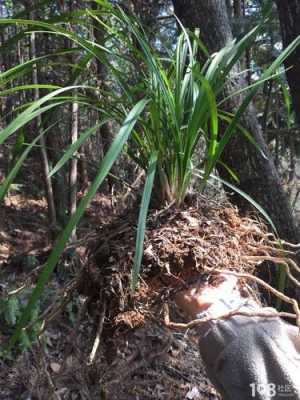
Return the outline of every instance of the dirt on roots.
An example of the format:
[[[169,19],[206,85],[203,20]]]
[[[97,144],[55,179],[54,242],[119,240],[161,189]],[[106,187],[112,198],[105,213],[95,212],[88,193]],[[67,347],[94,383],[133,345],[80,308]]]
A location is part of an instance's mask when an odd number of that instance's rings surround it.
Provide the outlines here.
[[[136,238],[136,212],[128,212],[126,216],[104,226],[90,242],[88,246],[88,260],[80,290],[101,304],[109,304],[105,313],[106,324],[115,325],[124,324],[132,328],[144,324],[148,319],[163,320],[163,304],[172,302],[173,294],[197,281],[213,281],[220,271],[232,271],[240,274],[253,275],[258,265],[264,261],[291,255],[292,251],[282,249],[262,221],[257,217],[241,217],[236,207],[227,202],[219,203],[199,197],[196,204],[178,209],[174,206],[158,211],[152,210],[148,216],[143,256],[138,290],[133,293],[130,286]],[[240,286],[245,288],[245,280],[240,279]]]

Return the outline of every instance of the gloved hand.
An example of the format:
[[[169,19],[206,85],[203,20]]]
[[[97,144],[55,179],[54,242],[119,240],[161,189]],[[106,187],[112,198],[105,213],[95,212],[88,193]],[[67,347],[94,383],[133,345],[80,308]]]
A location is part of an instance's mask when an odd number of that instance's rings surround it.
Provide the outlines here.
[[[189,318],[204,320],[196,328],[199,335],[199,350],[209,378],[218,390],[224,400],[250,400],[254,399],[261,400],[279,399],[300,400],[300,384],[299,380],[300,358],[299,348],[300,350],[299,332],[297,328],[277,318],[271,318],[240,316],[219,319],[220,316],[227,315],[233,311],[240,311],[248,313],[263,312],[275,313],[275,309],[263,308],[249,296],[241,295],[237,280],[233,275],[225,274],[219,276],[220,280],[216,284],[195,285],[186,290],[179,292],[174,300],[176,303]]]

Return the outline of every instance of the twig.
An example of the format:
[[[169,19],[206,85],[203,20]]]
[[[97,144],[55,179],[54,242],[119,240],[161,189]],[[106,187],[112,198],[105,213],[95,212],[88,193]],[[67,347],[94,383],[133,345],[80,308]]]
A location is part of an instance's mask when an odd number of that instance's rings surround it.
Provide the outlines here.
[[[157,218],[166,212],[175,204],[175,200],[173,200],[168,204],[167,204],[164,208],[157,212],[154,216],[155,220],[157,220]]]
[[[24,283],[22,286],[18,288],[7,293],[8,296],[13,296],[17,294],[23,290],[23,289],[27,287]]]
[[[138,185],[140,181],[144,175],[144,171],[142,171],[137,177],[131,186],[128,185],[128,189],[127,191],[121,199],[123,203],[125,202],[130,193],[134,190],[136,190]]]
[[[106,302],[104,299],[103,302],[102,311],[100,315],[99,322],[96,335],[93,346],[92,350],[89,357],[88,365],[92,365],[94,363],[95,357],[99,347],[100,343],[101,336],[103,329],[104,322],[106,311]]]

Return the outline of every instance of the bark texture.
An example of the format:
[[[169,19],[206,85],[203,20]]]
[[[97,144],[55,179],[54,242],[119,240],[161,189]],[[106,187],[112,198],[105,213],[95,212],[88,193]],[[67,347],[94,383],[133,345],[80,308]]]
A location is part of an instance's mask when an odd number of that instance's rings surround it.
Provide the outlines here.
[[[47,151],[46,142],[44,136],[42,136],[39,141],[40,147],[40,154],[43,172],[45,189],[47,201],[49,221],[53,229],[56,225],[56,210],[55,206],[53,190],[51,178],[49,177],[50,169],[49,160]],[[32,58],[36,58],[36,47],[35,34],[36,33],[32,32],[30,38],[30,46]],[[34,84],[37,85],[39,81],[38,78],[38,73],[37,66],[33,64],[32,73],[32,79]],[[40,114],[36,121],[36,132],[38,133],[42,126],[42,118]],[[34,88],[34,100],[38,101],[40,97],[39,88]]]
[[[268,158],[264,158],[241,134],[236,133],[222,155],[222,161],[238,173],[240,180],[240,188],[251,196],[265,209],[272,219],[282,239],[294,242],[299,242],[299,232],[292,214],[288,199],[283,189],[273,161],[263,137],[261,128],[258,122],[255,109],[251,104],[242,121],[242,125],[250,132]],[[233,39],[231,28],[226,8],[226,0],[184,0],[173,0],[175,12],[185,26],[191,29],[199,26],[202,39],[212,53],[220,49]],[[232,71],[224,91],[224,97],[246,85],[244,77],[236,74],[240,72],[238,64]],[[239,195],[232,195],[232,201],[237,204],[242,211],[248,211],[253,207]],[[225,107],[227,111],[234,112],[242,100],[242,96],[235,96],[227,102]],[[227,171],[220,167],[219,172],[224,179],[230,180]]]
[[[284,47],[287,47],[296,37],[300,35],[300,0],[276,0],[276,1],[280,22],[282,38]],[[300,124],[300,47],[298,47],[288,58],[285,63],[287,70],[286,74],[292,97],[293,107],[298,124]]]
[[[106,82],[107,75],[107,71],[104,63],[103,63],[96,57],[95,64],[97,85],[100,90],[103,89],[109,91],[110,89]],[[106,154],[113,140],[113,131],[111,122],[108,122],[100,128],[100,132],[103,146],[103,156]],[[103,45],[105,39],[104,35],[104,31],[100,25],[96,20],[93,20],[93,32],[94,40],[99,44]],[[111,195],[114,182],[110,175],[106,179],[108,186],[108,191]],[[101,10],[101,5],[93,3],[91,8],[98,11]],[[118,175],[115,170],[115,166],[113,166],[110,172],[114,175]]]

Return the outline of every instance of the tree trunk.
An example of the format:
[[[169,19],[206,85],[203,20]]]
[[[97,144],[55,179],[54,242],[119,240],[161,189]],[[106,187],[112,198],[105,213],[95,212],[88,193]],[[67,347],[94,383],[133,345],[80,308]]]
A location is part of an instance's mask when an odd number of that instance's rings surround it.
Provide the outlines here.
[[[107,76],[107,72],[104,64],[100,60],[96,58],[95,62],[96,64],[96,73],[97,85],[100,90],[105,89],[109,92],[109,87],[105,84]],[[108,122],[100,128],[101,137],[103,145],[103,153],[106,154],[113,140],[112,127],[112,122]],[[103,45],[104,39],[104,32],[102,27],[97,21],[93,19],[93,33],[94,39],[98,44]],[[113,186],[114,181],[109,174],[106,179],[108,186],[108,190],[109,194],[112,194]],[[100,10],[101,6],[95,3],[92,4],[92,9],[96,10]],[[113,165],[111,172],[113,175],[117,175],[115,168]]]
[[[242,7],[241,0],[234,0],[233,4],[234,16],[234,17],[239,18],[242,16]]]
[[[77,207],[77,201],[78,179],[78,160],[76,156],[71,158],[69,173],[69,214],[71,218],[75,214]],[[71,118],[70,122],[71,140],[71,145],[75,143],[78,139],[79,135],[79,103],[75,101],[71,105]],[[69,8],[70,12],[75,11],[76,3],[70,1]],[[76,225],[72,231],[71,238],[73,241],[76,240]],[[72,62],[76,65],[80,60],[74,56]],[[70,24],[69,29],[74,33],[74,27]],[[73,93],[74,96],[77,96],[77,90],[75,89]],[[75,43],[71,43],[71,47],[75,47]],[[77,79],[73,84],[78,84]]]
[[[72,157],[70,165],[69,181],[70,193],[69,191],[70,196],[69,213],[71,217],[76,211],[77,207],[77,182],[78,172],[77,174],[78,161],[76,157]],[[79,114],[79,105],[76,101],[72,103],[71,114],[71,144],[75,143],[78,139]],[[71,239],[76,241],[76,226],[72,232]]]
[[[276,0],[277,7],[279,15],[280,24],[283,43],[284,48],[288,46],[296,37],[300,35],[300,0]],[[300,51],[300,45],[287,59],[285,63],[287,70],[286,74],[291,93],[292,101],[297,122],[300,126]]]
[[[292,214],[288,199],[281,185],[279,177],[262,134],[261,128],[256,117],[256,112],[251,104],[241,121],[242,125],[252,134],[255,140],[266,155],[266,160],[241,134],[236,133],[222,155],[222,161],[238,173],[240,181],[239,187],[259,203],[270,216],[276,227],[281,238],[295,243],[299,241],[299,232]],[[232,32],[227,13],[225,0],[182,0],[173,0],[176,15],[180,18],[184,25],[192,29],[199,26],[202,38],[210,51],[214,52],[219,50],[232,40]],[[230,75],[223,94],[226,97],[245,86],[245,80],[241,75],[237,75],[241,68],[237,65]],[[241,102],[244,96],[233,96],[225,106],[227,111],[234,112]],[[251,205],[240,196],[235,194],[232,199],[242,211],[248,211],[252,209]],[[219,174],[230,182],[231,178],[224,168],[219,167]]]
[[[56,212],[54,200],[52,184],[51,179],[49,176],[50,171],[49,162],[46,146],[46,143],[43,135],[39,141],[40,145],[40,152],[43,172],[44,178],[45,187],[48,209],[49,220],[52,228],[56,228]],[[32,58],[36,58],[36,50],[35,33],[33,32],[31,33],[30,42],[31,54]],[[32,71],[32,77],[34,85],[38,84],[38,75],[37,66],[33,64]],[[37,131],[42,128],[42,119],[40,114],[37,118],[37,122],[36,127],[37,127]],[[35,87],[34,92],[34,101],[38,100],[40,96],[39,93],[39,89]]]
[[[231,19],[233,16],[233,6],[231,0],[226,0],[227,13],[229,18]]]

